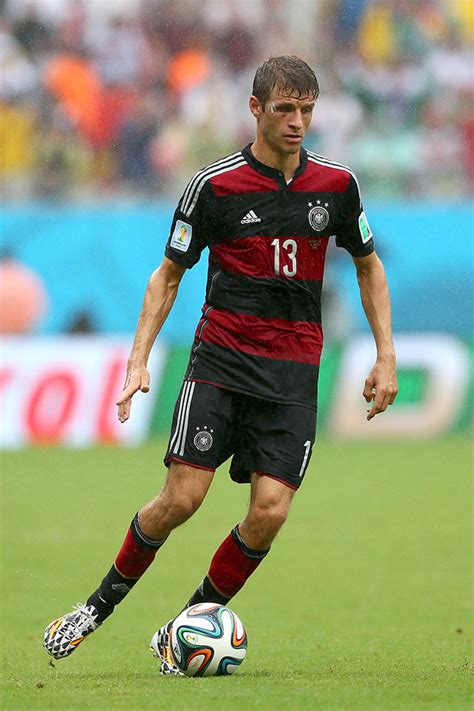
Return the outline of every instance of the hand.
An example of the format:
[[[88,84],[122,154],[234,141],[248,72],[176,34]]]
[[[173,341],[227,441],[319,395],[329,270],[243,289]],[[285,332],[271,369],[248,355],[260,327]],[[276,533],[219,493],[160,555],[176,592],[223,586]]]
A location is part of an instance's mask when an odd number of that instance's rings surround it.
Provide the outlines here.
[[[132,398],[135,393],[139,390],[144,393],[149,392],[150,376],[145,367],[138,368],[129,366],[127,370],[127,374],[122,393],[116,403],[118,407],[118,419],[122,424],[129,418]]]
[[[367,420],[369,421],[377,414],[384,412],[389,405],[393,404],[398,392],[397,377],[394,357],[387,360],[377,360],[366,380],[363,392],[363,395],[367,403],[373,402],[371,409],[367,411]]]

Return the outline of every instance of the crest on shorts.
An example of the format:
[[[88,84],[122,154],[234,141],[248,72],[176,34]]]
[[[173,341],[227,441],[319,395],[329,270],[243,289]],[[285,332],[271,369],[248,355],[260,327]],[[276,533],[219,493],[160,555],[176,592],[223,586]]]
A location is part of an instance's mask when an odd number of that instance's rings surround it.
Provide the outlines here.
[[[199,427],[195,428],[200,431],[198,431],[194,438],[194,444],[197,449],[202,452],[208,451],[212,447],[213,443],[213,438],[212,434],[213,430],[208,430],[206,425],[201,431]]]
[[[325,229],[329,222],[329,214],[326,208],[328,206],[327,202],[324,207],[318,204],[318,205],[313,208],[312,203],[308,203],[308,206],[312,208],[308,214],[308,219],[311,226],[314,230],[319,232]],[[317,202],[320,203],[319,199]]]

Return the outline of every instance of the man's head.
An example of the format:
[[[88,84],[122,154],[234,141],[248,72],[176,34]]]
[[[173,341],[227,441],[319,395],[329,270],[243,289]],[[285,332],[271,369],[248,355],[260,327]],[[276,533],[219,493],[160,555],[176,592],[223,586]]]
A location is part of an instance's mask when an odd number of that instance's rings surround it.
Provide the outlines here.
[[[254,79],[252,93],[249,104],[251,112],[257,118],[257,138],[264,141],[272,150],[284,154],[290,154],[298,152],[307,129],[311,121],[313,108],[319,93],[318,81],[313,71],[306,62],[296,56],[284,55],[270,58],[258,67]]]

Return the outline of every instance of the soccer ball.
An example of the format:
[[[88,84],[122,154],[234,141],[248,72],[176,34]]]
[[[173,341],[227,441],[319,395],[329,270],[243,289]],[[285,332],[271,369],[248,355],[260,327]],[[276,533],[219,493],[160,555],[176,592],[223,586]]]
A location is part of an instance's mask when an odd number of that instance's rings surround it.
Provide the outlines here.
[[[177,616],[173,622],[169,631],[171,652],[176,665],[186,676],[210,676],[229,675],[236,671],[246,656],[247,646],[247,636],[243,625],[238,617],[232,610],[225,606],[213,603],[199,603],[188,608]]]

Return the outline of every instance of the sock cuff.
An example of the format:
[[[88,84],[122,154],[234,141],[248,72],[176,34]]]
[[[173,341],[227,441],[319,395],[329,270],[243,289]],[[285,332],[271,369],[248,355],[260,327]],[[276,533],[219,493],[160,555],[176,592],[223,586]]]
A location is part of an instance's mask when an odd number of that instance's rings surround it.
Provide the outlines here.
[[[139,515],[137,511],[131,523],[131,531],[134,539],[142,548],[157,550],[165,543],[166,539],[159,540],[155,540],[148,537],[142,530],[139,524]]]
[[[270,550],[270,548],[262,551],[249,548],[245,543],[242,538],[239,531],[239,526],[238,524],[232,529],[231,534],[232,538],[237,545],[247,557],[256,560],[261,560],[267,555]]]

